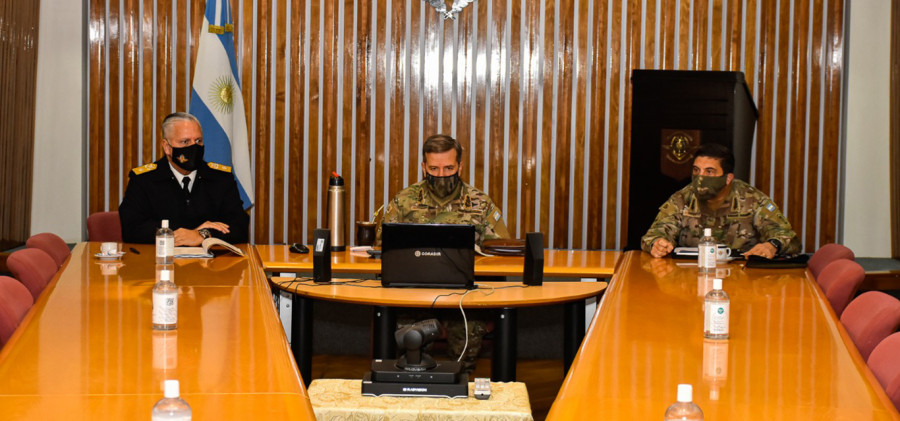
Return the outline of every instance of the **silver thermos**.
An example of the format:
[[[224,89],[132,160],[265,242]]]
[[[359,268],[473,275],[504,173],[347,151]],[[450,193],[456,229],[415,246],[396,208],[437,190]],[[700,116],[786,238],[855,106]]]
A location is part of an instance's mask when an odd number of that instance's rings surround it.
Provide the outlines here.
[[[345,251],[345,225],[343,216],[344,214],[344,181],[342,177],[333,171],[329,181],[328,198],[328,226],[331,232],[331,249],[334,251]]]

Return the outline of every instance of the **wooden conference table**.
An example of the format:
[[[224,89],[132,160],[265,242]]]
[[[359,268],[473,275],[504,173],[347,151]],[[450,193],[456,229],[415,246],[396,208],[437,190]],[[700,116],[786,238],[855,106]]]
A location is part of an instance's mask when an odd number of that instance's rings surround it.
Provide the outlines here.
[[[712,281],[698,277],[697,269],[670,259],[652,259],[647,253],[629,252],[624,256],[548,416],[548,420],[569,420],[591,413],[603,419],[660,419],[676,397],[676,384],[689,382],[694,388],[694,400],[702,408],[706,419],[822,419],[875,420],[900,418],[895,409],[863,361],[817,284],[804,269],[742,269],[742,263],[725,266],[724,289],[731,297],[730,340],[706,342],[703,338],[702,296]]]
[[[162,398],[162,379],[179,379],[183,398],[191,405],[195,419],[315,419],[309,400],[272,303],[271,292],[254,252],[244,258],[228,255],[210,259],[175,260],[174,278],[179,290],[178,329],[162,333],[151,329],[151,292],[156,276],[153,245],[124,245],[126,253],[120,261],[102,261],[93,256],[99,251],[99,243],[84,243],[77,245],[67,263],[46,288],[18,330],[0,352],[0,404],[3,419],[147,419],[155,402]]]
[[[396,325],[394,307],[430,307],[436,295],[455,291],[430,289],[379,289],[377,293],[372,289],[349,286],[327,290],[310,282],[302,283],[292,282],[290,278],[272,278],[273,284],[285,291],[293,292],[299,299],[292,309],[292,347],[303,377],[308,378],[311,371],[312,305],[313,299],[347,302],[374,306],[373,358],[394,358],[397,350],[392,335]],[[563,351],[564,367],[568,368],[583,338],[585,314],[583,299],[601,294],[606,284],[563,282],[546,282],[543,287],[532,287],[527,294],[515,293],[515,289],[497,289],[495,294],[488,296],[473,294],[462,303],[465,307],[495,308],[499,309],[495,326],[497,338],[492,366],[492,379],[496,381],[515,381],[517,307],[556,304],[564,304],[565,322]],[[621,251],[545,250],[544,277],[579,277],[604,278],[613,275]],[[313,267],[311,254],[290,253],[287,245],[257,245],[256,250],[265,270],[269,272],[311,272]],[[475,256],[475,276],[521,276],[524,258],[504,256]],[[333,273],[380,273],[381,260],[353,255],[348,251],[332,253],[332,269]],[[440,300],[434,303],[436,308],[453,308],[458,306],[458,297]],[[516,285],[513,283],[483,283],[501,287]],[[381,285],[376,281],[370,281],[375,285]]]

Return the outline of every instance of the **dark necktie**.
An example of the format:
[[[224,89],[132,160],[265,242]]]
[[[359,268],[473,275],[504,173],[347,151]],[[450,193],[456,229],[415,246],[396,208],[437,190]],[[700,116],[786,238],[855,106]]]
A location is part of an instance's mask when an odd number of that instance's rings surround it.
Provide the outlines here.
[[[189,186],[190,182],[191,181],[189,177],[183,177],[182,181],[183,187],[183,192],[186,196],[190,194]]]

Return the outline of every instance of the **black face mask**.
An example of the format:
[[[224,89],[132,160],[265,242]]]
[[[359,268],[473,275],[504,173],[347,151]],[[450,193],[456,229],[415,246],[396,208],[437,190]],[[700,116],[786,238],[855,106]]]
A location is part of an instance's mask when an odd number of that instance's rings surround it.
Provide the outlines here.
[[[460,180],[458,172],[452,175],[440,177],[431,175],[426,172],[425,178],[434,195],[439,199],[444,199],[448,197],[456,191],[460,184]]]
[[[187,171],[194,171],[202,161],[204,149],[203,145],[196,143],[190,146],[180,148],[172,147],[172,158],[176,165]]]

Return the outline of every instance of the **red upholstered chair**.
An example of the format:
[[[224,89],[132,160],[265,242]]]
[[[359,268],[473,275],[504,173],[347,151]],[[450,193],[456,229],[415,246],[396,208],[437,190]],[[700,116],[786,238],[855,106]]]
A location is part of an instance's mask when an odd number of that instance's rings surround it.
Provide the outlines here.
[[[15,277],[17,279],[28,288],[31,293],[34,300],[36,301],[41,293],[57,271],[57,267],[55,262],[52,257],[42,250],[34,248],[26,248],[26,249],[15,251],[8,258],[7,265]]]
[[[865,271],[860,265],[853,261],[845,259],[840,259],[832,262],[823,268],[817,279],[818,282],[828,299],[837,316],[840,317],[846,306],[852,299],[865,277]]]
[[[853,252],[848,248],[840,244],[831,243],[822,246],[815,252],[808,262],[808,267],[815,279],[818,279],[819,275],[824,267],[835,260],[842,259],[854,260],[855,257]]]
[[[27,288],[21,283],[15,279],[5,276],[0,276],[0,347],[2,347],[9,339],[33,304],[33,297]]]
[[[894,333],[886,338],[877,345],[870,355],[867,364],[893,403],[895,407],[900,408],[900,333]]]
[[[121,224],[117,210],[109,212],[97,212],[90,215],[87,220],[88,240],[95,242],[122,242]]]
[[[860,295],[848,305],[840,319],[864,360],[868,359],[872,351],[882,340],[896,331],[900,325],[900,301],[888,294],[877,291],[870,291]]]
[[[44,251],[53,258],[57,265],[57,268],[61,267],[71,253],[69,247],[62,238],[52,233],[41,233],[30,237],[26,242],[26,247],[40,249]]]

